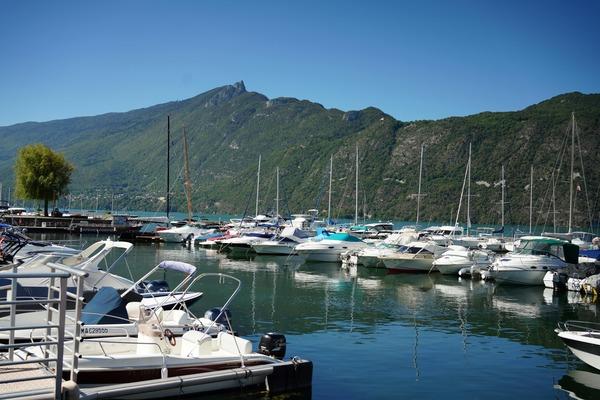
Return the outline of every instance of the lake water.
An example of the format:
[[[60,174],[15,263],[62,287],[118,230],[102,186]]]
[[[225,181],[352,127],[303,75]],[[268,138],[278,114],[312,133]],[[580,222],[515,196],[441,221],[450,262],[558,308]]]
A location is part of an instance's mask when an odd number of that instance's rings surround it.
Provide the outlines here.
[[[262,333],[273,331],[285,333],[288,343],[287,357],[296,355],[314,361],[313,385],[311,392],[282,397],[293,398],[395,399],[399,398],[440,399],[499,399],[514,398],[543,399],[567,399],[569,391],[584,399],[600,399],[600,374],[568,352],[553,330],[559,321],[574,319],[600,322],[596,304],[587,302],[575,293],[555,294],[541,287],[507,287],[434,274],[386,274],[385,270],[360,268],[348,271],[336,264],[322,263],[305,264],[297,258],[255,256],[251,259],[232,259],[216,252],[168,244],[136,244],[127,260],[135,279],[163,260],[178,260],[193,264],[202,272],[221,272],[235,276],[243,282],[241,291],[231,306],[234,329],[257,344]],[[191,308],[197,315],[212,307],[222,305],[234,286],[220,283],[213,279],[199,286],[205,296]],[[265,396],[233,393],[226,398],[252,398]],[[127,268],[120,267],[116,272],[129,277]],[[99,238],[83,236],[88,245]]]

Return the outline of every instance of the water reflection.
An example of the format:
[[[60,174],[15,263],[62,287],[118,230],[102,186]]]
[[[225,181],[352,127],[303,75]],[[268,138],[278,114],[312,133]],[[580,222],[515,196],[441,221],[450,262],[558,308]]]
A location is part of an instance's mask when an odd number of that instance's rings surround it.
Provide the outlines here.
[[[561,378],[554,387],[568,393],[570,398],[579,399],[600,399],[600,373],[583,370],[571,370]]]

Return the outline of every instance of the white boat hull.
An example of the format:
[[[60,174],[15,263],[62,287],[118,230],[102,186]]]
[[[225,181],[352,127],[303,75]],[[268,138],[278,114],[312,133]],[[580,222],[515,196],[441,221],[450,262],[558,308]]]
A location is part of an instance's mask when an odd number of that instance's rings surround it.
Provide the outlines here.
[[[544,284],[543,280],[547,270],[528,270],[516,268],[510,269],[506,268],[499,269],[490,269],[488,272],[488,277],[497,283],[502,284],[527,285],[542,285]]]
[[[358,264],[371,268],[384,267],[383,263],[378,256],[374,255],[360,255],[360,254],[357,256],[358,260]]]
[[[564,331],[557,334],[565,343],[573,353],[576,356],[582,361],[596,369],[600,370],[600,336],[590,337],[586,332],[576,332]]]
[[[390,270],[408,272],[429,272],[432,268],[433,258],[428,255],[421,255],[417,254],[415,255],[411,255],[407,257],[382,257],[385,267]]]
[[[346,252],[355,250],[357,251],[364,248],[368,245],[363,242],[346,242],[336,241],[334,244],[333,241],[322,241],[320,242],[308,243],[303,243],[296,246],[295,249],[299,256],[303,257],[305,261],[314,262],[341,262],[341,254]]]
[[[277,243],[273,244],[262,243],[258,244],[254,244],[253,248],[256,253],[260,255],[290,255],[295,254],[294,246],[290,246],[284,245]]]
[[[305,261],[316,262],[340,262],[340,258],[341,252],[334,252],[323,250],[324,251],[310,250],[311,251],[303,250],[297,250],[298,255],[304,258]]]
[[[464,268],[470,268],[473,264],[472,262],[454,263],[446,263],[448,264],[440,263],[434,263],[436,269],[441,273],[445,275],[457,275],[460,270]]]

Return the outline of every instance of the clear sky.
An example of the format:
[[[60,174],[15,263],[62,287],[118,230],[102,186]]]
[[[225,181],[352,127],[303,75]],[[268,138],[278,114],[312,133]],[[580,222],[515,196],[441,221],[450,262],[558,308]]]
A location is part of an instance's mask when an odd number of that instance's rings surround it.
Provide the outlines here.
[[[269,97],[288,96],[318,102],[329,108],[349,110],[375,106],[401,120],[430,119],[488,111],[513,111],[567,91],[600,92],[600,0],[505,0],[325,1],[259,1],[151,1],[9,1],[0,2],[0,126],[27,121],[41,121],[133,109],[194,96],[215,87],[244,80],[248,90],[263,93]]]

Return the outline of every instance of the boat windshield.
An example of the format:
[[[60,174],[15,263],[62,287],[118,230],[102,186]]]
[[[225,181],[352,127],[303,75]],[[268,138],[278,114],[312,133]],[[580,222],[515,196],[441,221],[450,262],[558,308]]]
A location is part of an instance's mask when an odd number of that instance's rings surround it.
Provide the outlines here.
[[[403,246],[401,246],[400,251],[404,253],[411,254],[433,254],[432,252],[428,250],[423,247]]]
[[[554,243],[546,241],[525,241],[519,248],[516,252],[520,254],[531,255],[549,255],[557,257],[564,260],[564,253],[562,244]]]

